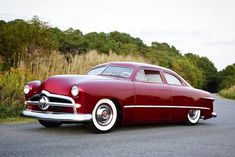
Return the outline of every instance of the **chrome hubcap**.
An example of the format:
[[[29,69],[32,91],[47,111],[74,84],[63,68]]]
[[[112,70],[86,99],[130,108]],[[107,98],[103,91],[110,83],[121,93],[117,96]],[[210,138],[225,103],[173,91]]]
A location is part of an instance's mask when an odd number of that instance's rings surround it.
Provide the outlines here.
[[[200,110],[190,110],[188,114],[190,119],[193,120],[197,119],[200,113]]]
[[[109,124],[112,120],[113,116],[113,112],[111,107],[107,104],[102,104],[97,108],[96,113],[96,119],[99,124],[103,126],[105,126]]]

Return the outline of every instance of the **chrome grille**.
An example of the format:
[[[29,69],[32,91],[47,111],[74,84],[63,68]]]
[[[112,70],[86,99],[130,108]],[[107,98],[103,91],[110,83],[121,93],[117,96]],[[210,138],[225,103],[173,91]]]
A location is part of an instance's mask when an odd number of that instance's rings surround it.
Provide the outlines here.
[[[39,101],[40,97],[40,96],[41,95],[37,94],[33,96],[28,100],[33,101]]]
[[[71,103],[71,104],[73,103],[69,100],[56,97],[48,97],[50,102],[54,102],[63,103]]]
[[[31,108],[38,111],[47,111],[58,112],[69,111],[71,114],[70,110],[71,108],[73,112],[76,113],[75,104],[74,100],[70,97],[56,94],[52,94],[44,90],[39,94],[34,95],[29,99],[30,100],[25,102],[28,106],[31,105]],[[48,109],[44,109],[40,107],[40,100],[42,97],[46,97],[48,100],[45,104],[49,106]],[[32,105],[34,106],[36,107],[32,107]]]
[[[48,96],[44,94],[37,94],[33,96],[28,100],[33,101],[39,101],[40,99],[43,95],[48,97],[48,98],[50,102],[63,103],[71,103],[72,104],[71,100],[66,99],[62,98]]]

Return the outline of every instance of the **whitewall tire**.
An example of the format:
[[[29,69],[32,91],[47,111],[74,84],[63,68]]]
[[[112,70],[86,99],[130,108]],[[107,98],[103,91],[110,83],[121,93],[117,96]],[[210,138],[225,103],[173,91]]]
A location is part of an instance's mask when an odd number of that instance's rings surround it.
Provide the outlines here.
[[[201,112],[201,110],[195,109],[190,109],[187,115],[187,124],[190,125],[196,125],[198,122],[200,118]]]
[[[107,132],[111,130],[115,127],[118,117],[117,113],[117,109],[114,103],[114,102],[109,99],[102,99],[98,101],[94,108],[92,112],[92,119],[89,125],[91,131],[98,133],[103,133]]]

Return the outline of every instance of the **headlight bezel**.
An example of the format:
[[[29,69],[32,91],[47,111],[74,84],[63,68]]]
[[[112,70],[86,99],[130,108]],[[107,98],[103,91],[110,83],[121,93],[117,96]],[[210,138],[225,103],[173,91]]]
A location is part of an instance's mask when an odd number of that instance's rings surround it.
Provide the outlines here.
[[[24,94],[27,94],[25,95],[29,94],[31,89],[29,85],[27,83],[24,87]]]
[[[77,85],[73,85],[71,89],[71,92],[72,96],[77,97],[79,93],[79,89]]]

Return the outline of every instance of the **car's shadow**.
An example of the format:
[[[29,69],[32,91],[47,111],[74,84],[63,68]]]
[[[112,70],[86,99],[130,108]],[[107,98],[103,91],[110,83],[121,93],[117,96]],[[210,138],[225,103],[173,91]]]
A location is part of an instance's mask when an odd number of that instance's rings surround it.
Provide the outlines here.
[[[35,132],[47,133],[60,134],[85,134],[89,133],[89,131],[87,127],[88,126],[86,126],[82,124],[63,124],[62,126],[53,128],[47,128],[43,126],[38,123],[34,123],[34,126],[30,129],[28,130]],[[24,129],[27,130],[29,129]]]
[[[112,134],[113,133],[130,132],[147,130],[156,129],[154,130],[158,129],[160,131],[162,131],[170,129],[175,129],[180,128],[178,129],[188,128],[192,128],[205,127],[209,127],[214,124],[201,121],[203,122],[201,122],[194,126],[188,126],[184,124],[180,123],[176,123],[152,124],[140,124],[124,125],[118,126],[112,130]],[[40,133],[45,133],[52,134],[50,133],[57,134],[65,134],[74,135],[74,134],[78,135],[87,134],[92,134],[87,125],[83,124],[64,124],[60,127],[56,128],[46,128],[37,123],[33,123],[33,125],[29,128],[24,128],[24,131],[31,131]]]

